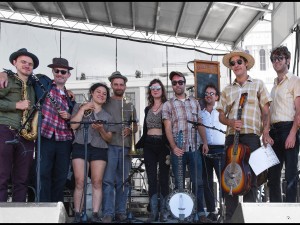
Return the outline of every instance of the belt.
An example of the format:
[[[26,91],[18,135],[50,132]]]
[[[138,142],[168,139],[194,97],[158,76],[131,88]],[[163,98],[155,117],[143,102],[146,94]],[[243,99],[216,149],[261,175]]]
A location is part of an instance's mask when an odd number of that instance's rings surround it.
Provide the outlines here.
[[[208,148],[211,149],[224,148],[224,145],[208,145]]]
[[[284,122],[279,122],[271,124],[270,128],[273,129],[278,129],[293,125],[293,121],[282,121]]]
[[[163,136],[161,135],[147,135],[148,138],[155,139],[162,139]]]

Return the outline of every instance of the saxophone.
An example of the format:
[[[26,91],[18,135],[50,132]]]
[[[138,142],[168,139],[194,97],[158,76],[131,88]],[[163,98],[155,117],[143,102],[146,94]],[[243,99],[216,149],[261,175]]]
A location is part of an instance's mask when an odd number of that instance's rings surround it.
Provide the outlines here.
[[[27,140],[32,141],[36,139],[37,137],[38,119],[38,111],[36,111],[32,120],[31,123],[27,122],[24,127],[22,130],[21,128],[20,135],[23,137]],[[22,80],[16,75],[15,74],[16,79],[20,81],[22,84],[22,89],[21,93],[22,97],[22,100],[27,100],[28,98],[27,91],[27,87],[26,83]],[[29,114],[29,110],[24,110],[22,116],[22,120],[21,122],[23,126],[25,123]]]

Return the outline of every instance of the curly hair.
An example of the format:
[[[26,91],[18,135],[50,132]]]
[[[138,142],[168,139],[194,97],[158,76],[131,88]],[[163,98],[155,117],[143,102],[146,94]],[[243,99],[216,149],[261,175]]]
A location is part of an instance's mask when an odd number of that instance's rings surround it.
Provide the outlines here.
[[[108,102],[110,98],[110,92],[108,87],[106,87],[108,86],[104,84],[99,82],[100,83],[94,83],[89,89],[89,100],[91,100],[91,96],[95,90],[99,87],[104,87],[106,90],[107,94],[106,98],[106,102]]]
[[[157,83],[161,86],[162,94],[161,99],[162,103],[166,102],[167,100],[165,87],[164,86],[160,80],[161,79],[154,79],[151,81],[150,82],[148,86],[148,99],[147,97],[148,101],[148,105],[151,107],[152,107],[154,103],[154,99],[152,95],[151,96],[151,92],[150,88],[153,84]]]

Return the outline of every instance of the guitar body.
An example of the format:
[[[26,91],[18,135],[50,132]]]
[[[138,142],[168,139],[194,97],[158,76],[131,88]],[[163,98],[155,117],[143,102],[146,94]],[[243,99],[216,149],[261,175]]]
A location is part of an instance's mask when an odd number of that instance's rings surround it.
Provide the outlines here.
[[[250,190],[251,186],[251,172],[249,164],[250,148],[246,145],[239,143],[239,137],[240,131],[236,130],[235,132],[234,141],[232,145],[227,149],[226,158],[226,164],[222,171],[221,176],[221,186],[224,192],[230,195],[244,195]],[[240,98],[238,112],[237,116],[237,120],[241,120],[242,110],[245,104],[246,98],[247,100],[248,93],[243,93]]]
[[[183,176],[183,169],[182,156],[178,156],[178,173],[176,174],[178,178],[178,189],[173,191],[174,192],[170,193],[167,199],[167,207],[170,212],[173,216],[175,218],[179,219],[180,222],[187,221],[191,218],[192,214],[195,213],[195,196],[189,191],[184,188],[184,184],[185,182]],[[183,134],[182,130],[180,130],[176,138],[176,143],[179,148],[182,148],[183,142]]]
[[[222,171],[221,176],[221,184],[223,191],[232,195],[244,195],[250,190],[251,186],[251,172],[249,164],[250,150],[248,146],[242,144],[238,144],[236,156],[234,153],[234,145],[232,145],[228,148],[226,156],[226,164]]]

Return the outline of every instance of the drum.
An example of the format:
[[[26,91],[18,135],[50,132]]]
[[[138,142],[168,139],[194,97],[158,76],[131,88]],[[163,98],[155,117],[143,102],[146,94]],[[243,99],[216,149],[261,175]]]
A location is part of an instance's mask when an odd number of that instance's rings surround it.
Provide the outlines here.
[[[187,190],[181,190],[183,191],[175,190],[168,196],[167,201],[167,207],[173,216],[174,217],[180,220],[180,221],[189,220],[190,216],[195,212],[195,199],[194,195]]]

